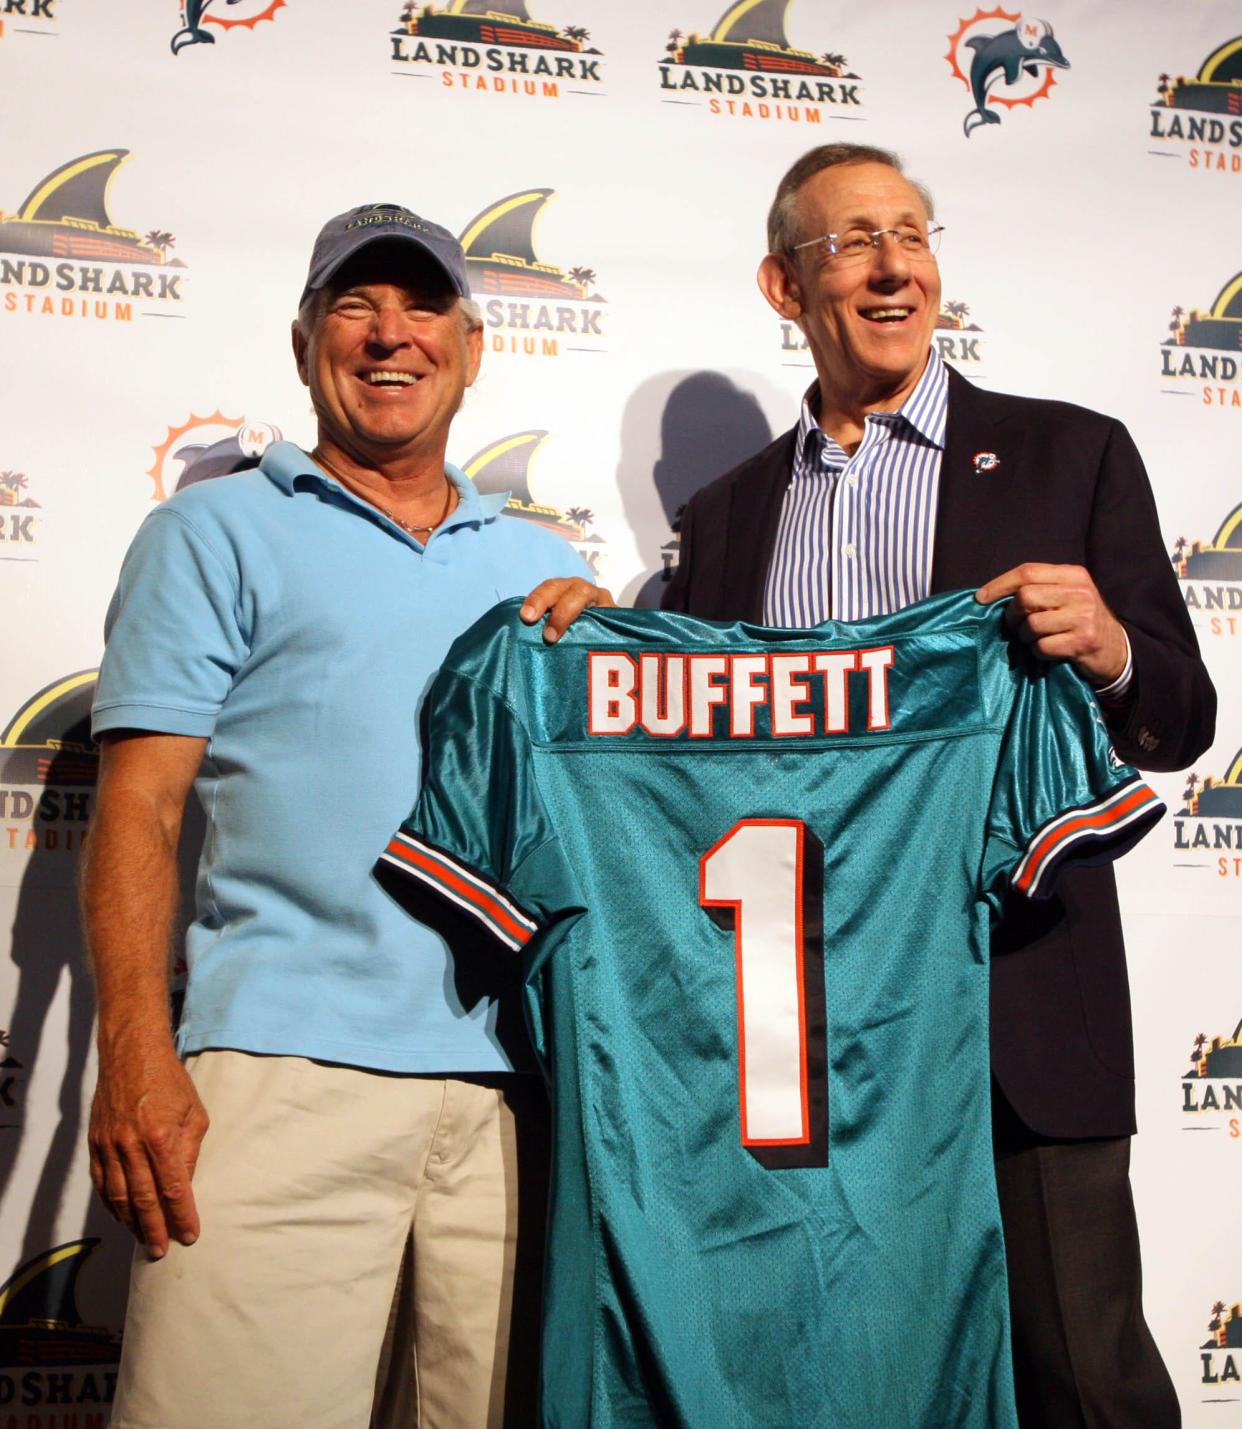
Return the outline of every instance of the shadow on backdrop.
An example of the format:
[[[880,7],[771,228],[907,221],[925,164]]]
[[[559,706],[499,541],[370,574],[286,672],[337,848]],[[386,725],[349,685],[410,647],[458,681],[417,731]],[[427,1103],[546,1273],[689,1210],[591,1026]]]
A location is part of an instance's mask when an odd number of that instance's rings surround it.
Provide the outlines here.
[[[94,988],[86,960],[76,892],[84,811],[93,807],[98,750],[89,736],[89,704],[94,682],[82,689],[79,716],[42,758],[37,777],[56,817],[43,818],[37,809],[30,825],[35,843],[23,875],[12,926],[12,959],[17,978],[15,997],[5,1023],[11,1041],[5,1052],[17,1064],[24,1094],[34,1073],[33,1056],[43,1065],[61,1063],[55,1124],[38,1174],[14,1186],[13,1177],[24,1141],[31,1129],[25,1095],[0,1134],[0,1199],[7,1219],[22,1213],[26,1218],[18,1266],[78,1237],[102,1239],[90,1275],[91,1301],[110,1310],[109,1320],[118,1324],[125,1305],[131,1245],[128,1233],[116,1225],[92,1192],[87,1199],[80,1227],[65,1225],[61,1208],[79,1201],[88,1188],[68,1185],[70,1175],[86,1177],[83,1163],[73,1166],[87,1136],[84,1097],[94,1089],[84,1084],[90,1064],[95,1012]],[[179,855],[182,918],[172,944],[178,950],[193,906],[193,882],[206,826],[196,797],[187,803]],[[62,979],[68,981],[65,1039],[61,1047],[49,1036],[47,1025]]]
[[[719,372],[664,372],[639,384],[627,403],[623,415],[617,482],[631,529],[639,533],[644,570],[618,594],[619,604],[656,608],[676,564],[676,527],[686,502],[701,487],[766,446],[772,440],[772,431],[756,397]],[[648,549],[652,533],[667,532],[667,540]]]

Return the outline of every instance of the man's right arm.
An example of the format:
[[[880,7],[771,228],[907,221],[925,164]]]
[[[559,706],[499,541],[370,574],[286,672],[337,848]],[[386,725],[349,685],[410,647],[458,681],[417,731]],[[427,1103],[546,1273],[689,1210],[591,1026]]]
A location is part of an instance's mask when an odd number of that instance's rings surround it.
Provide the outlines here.
[[[170,1235],[187,1246],[197,1239],[200,1226],[190,1185],[208,1118],[172,1040],[167,967],[178,902],[177,847],[185,804],[208,742],[204,738],[117,730],[103,735],[96,808],[86,848],[82,879],[83,920],[97,988],[99,1071],[89,1130],[91,1180],[111,1212],[129,1228],[154,1259],[166,1253]]]

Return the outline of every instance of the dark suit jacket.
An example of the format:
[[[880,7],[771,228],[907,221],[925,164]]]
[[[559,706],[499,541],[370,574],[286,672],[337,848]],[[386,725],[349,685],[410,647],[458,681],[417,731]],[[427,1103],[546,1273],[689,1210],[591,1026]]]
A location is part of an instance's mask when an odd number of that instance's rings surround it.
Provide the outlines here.
[[[1213,739],[1216,700],[1160,534],[1154,502],[1139,454],[1121,423],[1073,405],[984,392],[950,370],[949,407],[934,546],[932,592],[974,587],[1024,561],[1084,564],[1131,639],[1135,677],[1126,706],[1109,719],[1120,756],[1150,770],[1186,767]],[[1030,905],[1015,896],[992,936],[992,1071],[1014,1109],[1031,1130],[1058,1138],[1126,1135],[1134,1130],[1133,1057],[1128,986],[1115,883],[1110,867],[1070,871],[1048,904]],[[697,493],[682,515],[680,563],[662,601],[663,607],[710,619],[762,621],[763,590],[793,456],[796,429]],[[974,456],[994,452],[1000,464],[988,474],[975,473]]]

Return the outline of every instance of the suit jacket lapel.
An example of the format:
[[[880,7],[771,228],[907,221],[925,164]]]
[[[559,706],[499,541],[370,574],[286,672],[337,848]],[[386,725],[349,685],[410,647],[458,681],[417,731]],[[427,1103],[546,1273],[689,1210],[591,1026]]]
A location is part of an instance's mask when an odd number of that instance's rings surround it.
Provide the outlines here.
[[[949,367],[949,392],[945,447],[940,476],[931,586],[932,593],[978,585],[1000,572],[996,553],[999,539],[1013,515],[1012,483],[1021,466],[1022,428],[1010,420],[1004,404],[994,402],[990,394],[976,387]],[[999,459],[993,470],[980,470],[976,458],[987,452]]]
[[[753,623],[763,622],[763,601],[767,575],[774,550],[781,509],[791,475],[797,431],[796,427],[776,441],[755,459],[755,465],[735,484],[730,508],[725,570],[721,572],[721,592],[736,591],[742,600],[742,618]],[[735,600],[722,600],[722,618],[730,618],[738,606]]]

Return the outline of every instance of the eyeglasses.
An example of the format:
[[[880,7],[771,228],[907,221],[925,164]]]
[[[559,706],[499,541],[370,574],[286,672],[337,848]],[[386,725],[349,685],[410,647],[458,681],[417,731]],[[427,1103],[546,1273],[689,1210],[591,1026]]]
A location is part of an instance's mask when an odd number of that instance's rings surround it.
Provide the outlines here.
[[[822,246],[825,257],[831,259],[833,267],[842,267],[870,260],[880,250],[881,240],[890,234],[899,251],[910,260],[918,262],[931,260],[935,255],[944,226],[932,223],[925,232],[919,228],[907,226],[871,231],[852,229],[842,234],[829,233],[795,245],[787,251],[792,254],[806,248]]]

